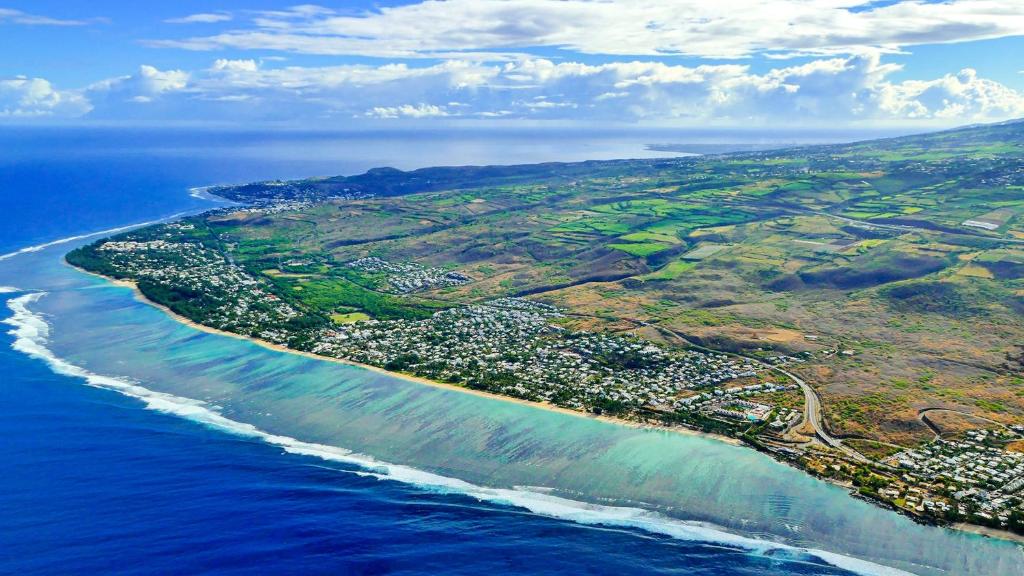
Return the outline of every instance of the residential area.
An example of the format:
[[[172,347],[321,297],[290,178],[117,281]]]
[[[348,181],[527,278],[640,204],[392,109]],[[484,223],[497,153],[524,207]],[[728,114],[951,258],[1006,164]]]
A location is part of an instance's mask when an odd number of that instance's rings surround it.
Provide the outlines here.
[[[132,281],[147,298],[197,323],[303,351],[481,391],[657,426],[691,428],[734,438],[923,521],[967,523],[1021,531],[1020,415],[1024,388],[1020,311],[1024,309],[1024,265],[1018,125],[877,142],[722,156],[532,167],[454,167],[406,172],[387,168],[360,175],[216,188],[210,192],[243,204],[98,241],[68,254],[69,263],[109,277]],[[929,426],[921,415],[934,409],[962,415],[943,426]]]

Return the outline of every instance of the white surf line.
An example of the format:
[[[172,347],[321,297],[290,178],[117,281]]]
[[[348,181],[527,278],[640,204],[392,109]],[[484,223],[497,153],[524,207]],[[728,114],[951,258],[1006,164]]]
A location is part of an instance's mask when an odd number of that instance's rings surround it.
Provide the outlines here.
[[[188,193],[192,198],[219,203],[233,204],[234,202],[230,200],[207,192],[208,190],[220,186],[218,185],[206,185],[208,186],[193,187],[188,189]]]
[[[9,286],[0,286],[0,294],[21,292],[20,288]]]
[[[563,498],[525,487],[505,488],[490,488],[406,466],[391,464],[338,447],[301,441],[294,438],[265,432],[252,425],[228,419],[201,401],[150,390],[128,379],[96,374],[56,356],[47,346],[51,328],[42,315],[29,309],[29,305],[44,297],[46,292],[34,292],[7,301],[13,316],[2,321],[14,328],[8,332],[15,337],[12,348],[33,358],[44,361],[54,373],[82,379],[90,386],[116,391],[143,402],[148,409],[183,417],[210,427],[240,436],[257,439],[281,448],[286,452],[355,466],[364,470],[360,475],[398,482],[436,493],[465,495],[488,503],[522,508],[540,516],[587,525],[632,528],[681,540],[724,546],[795,562],[811,563],[800,556],[810,556],[830,565],[866,576],[913,576],[907,572],[841,554],[803,548],[737,535],[709,523],[679,520],[641,508],[599,505]]]
[[[7,260],[23,254],[38,252],[50,247],[100,235],[113,234],[129,230],[135,228],[159,223],[175,219],[188,214],[188,212],[180,212],[169,216],[155,220],[132,224],[94,232],[72,236],[32,246],[27,247],[8,253],[0,255],[0,261]]]
[[[114,234],[136,228],[173,220],[190,213],[190,210],[173,214],[169,216],[154,220],[137,223],[89,233],[67,237],[41,244],[27,247],[8,253],[0,255],[0,262],[23,254],[37,252],[53,246],[101,235]],[[188,189],[189,195],[194,198],[219,203],[233,204],[232,201],[204,192],[215,185],[196,187]]]

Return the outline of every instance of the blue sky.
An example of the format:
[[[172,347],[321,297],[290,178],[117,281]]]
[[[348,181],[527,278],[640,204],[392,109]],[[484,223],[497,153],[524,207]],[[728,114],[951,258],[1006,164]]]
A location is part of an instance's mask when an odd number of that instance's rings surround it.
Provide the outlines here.
[[[882,0],[445,0],[410,2],[338,2],[300,5],[262,0],[139,2],[93,0],[89,2],[0,0],[0,123],[256,124],[327,127],[432,123],[570,122],[574,123],[703,126],[937,126],[1024,117],[1024,3],[1011,0]]]

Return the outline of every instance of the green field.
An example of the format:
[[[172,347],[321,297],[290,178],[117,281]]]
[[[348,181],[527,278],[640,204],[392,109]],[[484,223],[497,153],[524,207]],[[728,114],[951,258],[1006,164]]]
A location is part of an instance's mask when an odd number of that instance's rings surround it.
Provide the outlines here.
[[[918,418],[918,410],[942,406],[1009,424],[1024,422],[1024,280],[1024,123],[1019,122],[877,141],[725,155],[546,165],[434,168],[408,172],[386,169],[355,176],[221,188],[214,191],[237,201],[306,199],[308,207],[256,215],[227,210],[197,218],[190,237],[271,283],[278,295],[322,322],[338,324],[371,319],[421,319],[445,308],[518,294],[569,310],[565,326],[598,331],[636,331],[635,320],[647,323],[642,335],[676,347],[687,341],[761,357],[804,353],[807,360],[794,368],[819,391],[830,429],[869,440],[911,445],[933,436]],[[471,283],[401,295],[389,293],[387,275],[353,271],[346,263],[369,256],[465,273]],[[84,251],[76,256],[87,267],[113,274],[102,254]],[[375,195],[353,200],[335,198],[342,191]]]

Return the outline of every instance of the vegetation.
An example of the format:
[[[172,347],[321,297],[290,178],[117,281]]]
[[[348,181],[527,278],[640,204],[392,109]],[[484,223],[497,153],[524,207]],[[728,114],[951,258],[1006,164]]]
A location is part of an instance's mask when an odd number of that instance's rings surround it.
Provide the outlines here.
[[[523,294],[569,311],[562,324],[575,329],[637,333],[671,347],[695,343],[761,358],[801,354],[804,362],[793,369],[821,395],[826,423],[833,432],[864,438],[863,450],[882,453],[891,445],[914,446],[935,433],[918,418],[921,410],[944,407],[1011,425],[1024,420],[1024,388],[1020,383],[1024,347],[1024,123],[1018,122],[869,142],[687,158],[499,167],[447,167],[410,171],[378,169],[354,176],[217,188],[212,192],[253,206],[218,211],[196,219],[185,235],[267,282],[267,290],[300,312],[301,321],[340,326],[366,320],[424,319],[445,308]],[[472,281],[399,295],[389,291],[386,276],[346,266],[367,256],[459,272]],[[211,305],[185,288],[139,284],[149,296],[192,318]],[[107,256],[87,247],[67,256],[71,263],[115,278],[122,273]],[[507,382],[473,383],[490,390]]]

